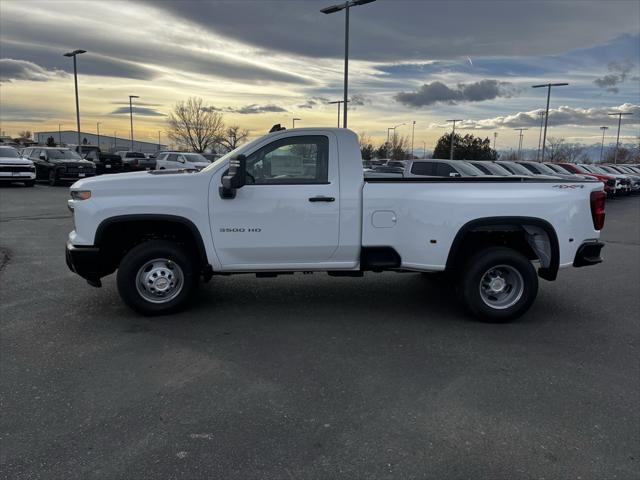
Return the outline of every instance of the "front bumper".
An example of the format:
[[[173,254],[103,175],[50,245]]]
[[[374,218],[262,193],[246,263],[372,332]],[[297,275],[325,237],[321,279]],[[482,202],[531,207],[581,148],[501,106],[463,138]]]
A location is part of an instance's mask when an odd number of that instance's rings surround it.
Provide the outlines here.
[[[35,180],[36,176],[35,172],[29,172],[0,172],[0,181],[16,181]]]
[[[575,256],[573,264],[574,267],[580,267],[594,265],[602,262],[603,260],[600,253],[605,244],[603,242],[595,241],[583,243],[578,249]]]
[[[112,272],[114,270],[109,268],[105,261],[104,255],[102,255],[99,247],[91,246],[76,246],[67,240],[66,249],[66,254],[65,256],[67,265],[71,271],[86,279],[89,284],[97,287],[101,286],[100,278]]]

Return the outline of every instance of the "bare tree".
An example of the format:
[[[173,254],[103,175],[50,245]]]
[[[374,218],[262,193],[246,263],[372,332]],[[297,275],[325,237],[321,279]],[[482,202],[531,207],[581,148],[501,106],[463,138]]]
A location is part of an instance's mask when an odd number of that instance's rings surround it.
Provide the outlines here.
[[[564,161],[562,154],[562,144],[564,143],[565,139],[561,137],[548,137],[546,141],[547,141],[547,147],[548,157],[547,157],[550,162],[557,162]]]
[[[23,140],[30,140],[32,136],[32,132],[27,130],[23,131],[20,131],[18,134],[18,139]]]
[[[204,105],[202,98],[191,97],[186,101],[177,102],[168,118],[168,136],[179,145],[200,153],[221,143],[225,130],[222,114],[216,111],[210,106]]]
[[[373,158],[375,151],[375,147],[370,137],[366,133],[361,133],[359,136],[360,148],[361,152],[361,156],[363,160],[370,160]]]
[[[250,132],[246,129],[242,129],[236,125],[227,128],[224,134],[220,140],[220,144],[224,147],[229,151],[233,150],[243,143],[245,143]]]

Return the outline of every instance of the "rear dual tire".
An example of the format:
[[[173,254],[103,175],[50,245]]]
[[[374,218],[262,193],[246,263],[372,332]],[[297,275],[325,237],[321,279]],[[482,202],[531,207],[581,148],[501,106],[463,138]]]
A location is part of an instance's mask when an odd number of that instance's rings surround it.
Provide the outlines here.
[[[491,247],[478,252],[466,261],[462,270],[459,282],[459,292],[465,306],[475,317],[484,322],[493,323],[506,323],[523,315],[530,307],[537,296],[538,286],[537,272],[529,259],[520,253],[512,249],[503,247]]]

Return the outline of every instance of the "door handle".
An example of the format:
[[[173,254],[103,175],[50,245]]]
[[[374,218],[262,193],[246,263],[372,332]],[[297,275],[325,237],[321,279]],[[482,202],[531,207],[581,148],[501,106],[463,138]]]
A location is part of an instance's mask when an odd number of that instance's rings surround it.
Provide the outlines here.
[[[332,197],[321,196],[317,196],[315,197],[310,197],[308,200],[311,202],[334,202],[336,198]]]

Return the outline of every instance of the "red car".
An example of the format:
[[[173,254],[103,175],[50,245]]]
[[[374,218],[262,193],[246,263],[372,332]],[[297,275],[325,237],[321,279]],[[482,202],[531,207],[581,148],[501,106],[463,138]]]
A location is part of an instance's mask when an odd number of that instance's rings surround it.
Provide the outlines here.
[[[615,177],[611,175],[590,172],[579,166],[575,164],[569,163],[559,163],[553,165],[557,165],[567,171],[574,174],[589,176],[593,177],[599,180],[604,183],[604,189],[607,196],[612,196],[616,194],[616,189],[619,188]]]

